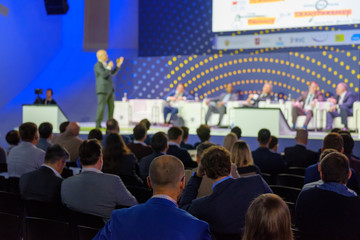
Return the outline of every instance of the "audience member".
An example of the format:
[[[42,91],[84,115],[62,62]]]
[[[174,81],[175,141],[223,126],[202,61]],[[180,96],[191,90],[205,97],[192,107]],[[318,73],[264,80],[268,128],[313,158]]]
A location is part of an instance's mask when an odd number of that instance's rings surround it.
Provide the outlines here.
[[[8,162],[6,161],[7,155],[6,151],[1,146],[0,148],[0,163],[4,163]]]
[[[12,130],[7,133],[5,138],[7,143],[8,143],[7,155],[8,155],[11,149],[19,144],[20,140],[20,136],[19,131],[15,130]]]
[[[87,140],[88,139],[96,139],[101,143],[103,139],[103,135],[100,129],[96,128],[93,129],[89,132]]]
[[[296,145],[292,147],[286,147],[284,151],[284,158],[287,163],[289,167],[301,167],[305,168],[313,164],[316,164],[318,160],[318,155],[316,152],[306,149],[306,146],[308,142],[308,134],[307,130],[302,129],[298,129],[295,137]]]
[[[185,126],[180,127],[182,128],[183,132],[183,137],[182,141],[180,145],[180,147],[188,150],[193,150],[194,148],[194,146],[190,144],[187,143],[189,136],[189,128]]]
[[[283,160],[280,154],[272,152],[269,149],[269,144],[271,140],[271,134],[269,130],[267,129],[262,129],[258,132],[258,136],[257,140],[259,143],[259,148],[252,152],[252,156],[254,160],[254,163],[260,168],[261,172],[265,173],[274,174],[285,172],[287,168],[286,164]]]
[[[41,123],[39,127],[39,133],[40,137],[37,147],[45,151],[46,151],[49,146],[51,146],[51,142],[50,144],[53,134],[53,128],[52,124],[48,122],[43,122],[45,123]]]
[[[197,128],[196,132],[198,136],[198,137],[200,140],[200,142],[195,143],[194,147],[196,148],[199,144],[205,142],[209,141],[211,137],[210,133],[211,131],[209,126],[207,125],[202,124]]]
[[[138,184],[143,184],[142,180],[141,180],[137,174],[139,171],[139,165],[135,155],[131,152],[125,144],[121,136],[115,133],[112,133],[107,136],[103,153],[103,172],[117,175],[121,177],[123,176],[123,181],[125,185],[129,183],[124,181],[125,176],[132,176],[136,178]]]
[[[246,214],[244,234],[242,240],[294,240],[293,235],[291,227],[291,218],[289,209],[287,205],[282,198],[274,194],[262,194],[253,201],[250,206]]]
[[[19,130],[20,135],[21,139],[21,143],[10,151],[7,161],[8,173],[9,177],[21,177],[23,174],[39,169],[44,162],[45,152],[37,147],[36,146],[39,140],[38,130],[36,124],[29,122],[27,122],[20,125]]]
[[[116,133],[120,135],[120,128],[118,122],[113,118],[111,118],[107,120],[106,125],[106,134],[103,139],[102,144],[102,146],[104,146],[106,139],[107,136],[111,133]],[[131,141],[129,137],[124,135],[122,137],[125,143],[125,144],[129,144]]]
[[[236,126],[232,128],[231,131],[232,132],[236,134],[239,141],[241,139],[242,135],[242,131],[240,127]]]
[[[194,217],[177,207],[177,202],[185,185],[184,174],[184,167],[181,161],[175,157],[167,155],[158,157],[153,160],[150,166],[150,172],[147,180],[148,184],[153,190],[153,197],[149,199],[146,203],[138,205],[128,209],[115,210],[112,214],[110,219],[103,229],[102,228],[94,239],[125,239],[140,240],[144,239],[165,240],[169,239],[178,240],[188,239],[197,240],[203,240],[210,239],[209,228],[208,224]]]
[[[348,158],[345,155],[337,152],[333,152],[328,154],[322,161],[319,168],[324,184],[317,187],[302,191],[300,194],[296,204],[296,226],[302,231],[311,235],[315,239],[337,240],[340,239],[359,239],[360,233],[360,217],[360,198],[352,191],[347,188],[346,184],[351,175]]]
[[[80,146],[79,151],[80,161],[83,167],[81,174],[67,178],[63,182],[61,188],[61,196],[63,204],[67,207],[73,210],[102,217],[106,220],[110,218],[111,213],[117,205],[130,206],[137,204],[135,197],[130,194],[119,177],[111,174],[106,174],[101,171],[103,163],[102,154],[102,149],[100,144],[97,140],[91,139],[93,140],[85,140]]]
[[[236,165],[237,171],[241,177],[253,175],[257,174],[261,174],[260,170],[254,163],[249,146],[248,145],[245,141],[239,140],[241,141],[236,142],[233,147],[231,153],[231,159],[232,163]]]
[[[193,168],[197,166],[197,163],[193,161],[190,155],[187,150],[180,147],[180,144],[182,140],[183,132],[181,128],[179,127],[171,127],[168,131],[169,144],[169,148],[167,152],[168,155],[172,155],[180,159],[183,163],[186,169],[187,168]]]
[[[146,156],[150,155],[153,151],[150,146],[149,146],[144,142],[147,136],[147,130],[144,124],[139,124],[134,127],[133,132],[134,139],[133,143],[130,143],[127,145],[129,149],[133,152],[138,160],[140,160]]]
[[[350,133],[348,132],[342,131],[344,132],[340,132],[341,137],[342,136],[344,144],[344,153],[348,158],[350,163],[350,167],[356,171],[356,173],[360,173],[360,159],[352,154],[352,153],[354,146],[354,141]]]
[[[163,132],[156,132],[151,139],[151,146],[153,150],[153,153],[147,156],[140,160],[140,174],[141,178],[145,180],[148,177],[149,173],[149,167],[152,161],[156,158],[162,155],[166,154],[169,147],[168,144],[168,140],[166,134]]]
[[[54,136],[52,140],[52,144],[58,144],[62,146],[69,152],[70,156],[70,161],[75,162],[79,157],[79,148],[81,144],[83,141],[82,139],[78,137],[80,132],[80,127],[78,122],[70,122],[66,128],[65,132],[57,136]]]
[[[149,131],[151,126],[151,123],[148,119],[144,118],[146,119],[142,119],[140,122],[140,124],[146,125],[145,126],[147,130],[147,132]],[[147,137],[145,141],[146,144],[149,145],[151,144],[151,138],[147,133]]]
[[[216,236],[226,234],[240,237],[245,223],[245,214],[250,204],[255,198],[263,193],[270,193],[272,192],[261,176],[257,175],[242,178],[234,179],[230,176],[231,168],[230,152],[221,146],[212,146],[204,151],[201,157],[201,162],[195,173],[190,179],[181,198],[179,205],[188,211],[192,215],[209,223],[211,232]],[[213,191],[211,195],[202,198],[196,199],[201,182],[204,175],[211,179],[213,183],[212,189]]]
[[[68,121],[64,121],[66,122],[62,122],[59,127],[60,134],[65,132],[66,129],[70,122]]]
[[[222,146],[227,149],[227,150],[231,152],[233,146],[238,139],[237,135],[234,133],[231,132],[229,133],[224,137],[223,144]]]
[[[63,180],[61,174],[66,164],[66,160],[68,159],[69,155],[65,149],[56,143],[55,145],[49,146],[46,151],[44,164],[40,168],[35,171],[29,172],[21,176],[19,183],[21,197],[26,200],[34,200],[44,202],[50,202],[58,204],[62,203],[61,202],[61,196],[60,194],[61,184]]]
[[[278,139],[277,137],[272,135],[271,138],[271,140],[269,144],[269,148],[272,152],[276,153],[278,148]]]

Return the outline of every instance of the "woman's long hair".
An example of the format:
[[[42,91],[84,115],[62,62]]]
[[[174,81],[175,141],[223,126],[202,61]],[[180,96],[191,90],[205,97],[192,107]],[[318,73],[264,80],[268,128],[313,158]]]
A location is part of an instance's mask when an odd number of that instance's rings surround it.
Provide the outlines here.
[[[243,167],[254,165],[253,159],[252,156],[250,149],[248,145],[245,141],[239,140],[241,141],[237,141],[234,145],[231,152],[231,160],[238,168]]]
[[[115,173],[115,172],[116,167],[120,164],[122,157],[131,153],[131,152],[124,142],[122,138],[119,134],[114,133],[110,133],[106,138],[103,154],[104,168],[103,166],[104,171],[108,172],[109,173]]]

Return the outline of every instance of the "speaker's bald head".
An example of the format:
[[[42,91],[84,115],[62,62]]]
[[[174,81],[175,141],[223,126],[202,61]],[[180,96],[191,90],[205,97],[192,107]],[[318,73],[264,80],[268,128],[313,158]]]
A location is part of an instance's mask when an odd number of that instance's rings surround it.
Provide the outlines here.
[[[156,187],[167,188],[177,188],[179,183],[184,176],[184,166],[182,162],[177,158],[173,156],[169,155],[164,155],[154,159],[150,165],[149,172],[149,176],[152,187],[156,190]]]

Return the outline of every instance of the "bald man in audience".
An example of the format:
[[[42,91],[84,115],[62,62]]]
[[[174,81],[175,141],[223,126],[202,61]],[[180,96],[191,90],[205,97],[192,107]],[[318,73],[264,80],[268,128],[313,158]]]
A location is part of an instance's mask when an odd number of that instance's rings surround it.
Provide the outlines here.
[[[52,142],[52,144],[58,144],[65,148],[69,153],[70,157],[70,161],[76,161],[79,157],[79,148],[81,144],[83,141],[82,139],[78,137],[80,132],[80,126],[78,122],[70,122],[66,128],[65,132],[57,136],[53,137]]]
[[[114,69],[114,63],[111,61],[108,62],[108,55],[106,51],[102,49],[99,49],[96,54],[98,61],[95,65],[94,68],[96,79],[96,91],[98,100],[97,102],[96,123],[96,127],[99,128],[101,127],[101,121],[102,121],[105,108],[105,105],[108,105],[108,119],[113,118],[114,106],[114,89],[112,80],[112,76],[118,73],[122,64],[123,64],[124,58],[122,57],[116,59],[116,66]]]
[[[176,157],[168,155],[164,155],[154,159],[151,163],[147,180],[149,187],[153,189],[153,197],[149,199],[146,203],[137,205],[128,209],[122,209],[113,211],[110,221],[108,221],[103,229],[102,228],[94,239],[125,239],[140,240],[144,239],[155,240],[169,240],[167,239],[178,240],[188,239],[195,240],[202,240],[211,239],[209,231],[209,225],[205,222],[199,220],[183,210],[178,208],[177,202],[185,186],[184,167],[183,163]]]

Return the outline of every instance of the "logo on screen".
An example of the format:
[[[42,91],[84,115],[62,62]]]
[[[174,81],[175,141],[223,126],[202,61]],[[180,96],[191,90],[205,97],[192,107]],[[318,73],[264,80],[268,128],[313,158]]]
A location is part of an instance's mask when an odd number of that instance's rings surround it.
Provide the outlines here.
[[[255,45],[260,45],[260,38],[255,38]]]
[[[315,35],[317,36],[313,36],[312,39],[314,42],[318,42],[318,43],[327,41],[328,37],[328,35]]]
[[[335,37],[335,42],[344,42],[345,39],[344,34],[336,34]]]
[[[284,40],[283,42],[282,37],[279,37],[276,43],[277,46],[283,46],[284,44]]]
[[[351,38],[352,41],[359,41],[360,39],[360,34],[354,34]]]
[[[305,43],[305,38],[303,37],[300,38],[296,37],[291,37],[290,39],[290,43]]]

